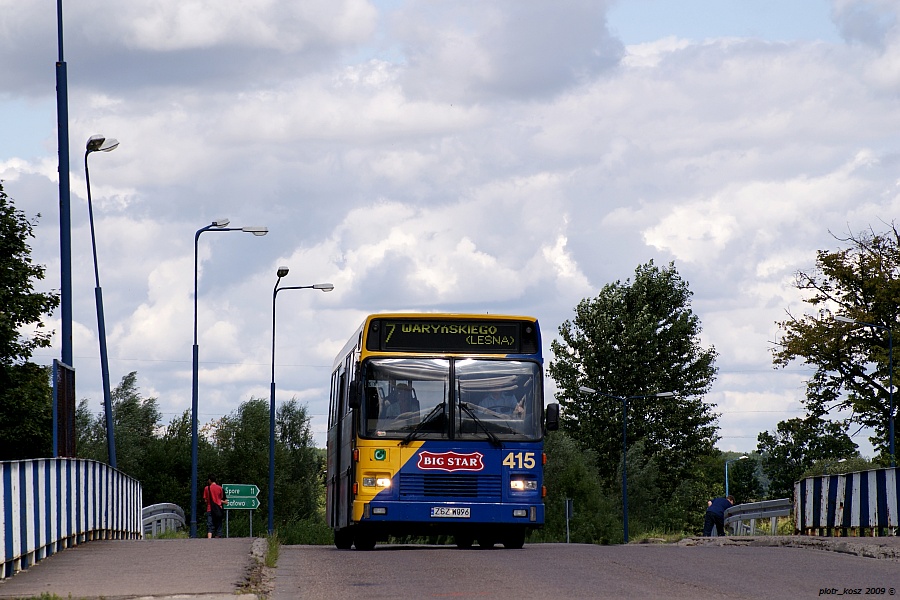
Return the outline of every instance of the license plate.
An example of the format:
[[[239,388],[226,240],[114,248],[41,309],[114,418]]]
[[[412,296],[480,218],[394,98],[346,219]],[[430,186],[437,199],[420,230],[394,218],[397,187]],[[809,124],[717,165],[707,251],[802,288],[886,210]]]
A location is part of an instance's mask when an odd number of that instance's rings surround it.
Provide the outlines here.
[[[454,518],[470,518],[470,507],[431,507],[431,517]]]

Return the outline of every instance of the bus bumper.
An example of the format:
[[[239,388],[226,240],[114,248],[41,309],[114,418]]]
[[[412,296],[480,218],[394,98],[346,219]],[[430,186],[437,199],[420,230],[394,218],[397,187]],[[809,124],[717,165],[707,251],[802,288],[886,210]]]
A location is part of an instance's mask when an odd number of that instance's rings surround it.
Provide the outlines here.
[[[452,524],[504,524],[537,527],[544,524],[544,503],[512,503],[412,502],[372,501],[362,503],[359,522],[384,523],[390,522],[409,523],[427,523],[435,525]]]

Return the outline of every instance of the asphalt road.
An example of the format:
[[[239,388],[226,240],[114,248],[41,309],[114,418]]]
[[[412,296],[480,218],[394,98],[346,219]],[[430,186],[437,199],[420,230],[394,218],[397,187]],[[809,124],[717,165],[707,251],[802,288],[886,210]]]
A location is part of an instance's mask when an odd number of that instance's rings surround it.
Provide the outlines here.
[[[268,584],[248,584],[248,579],[260,572],[253,568],[265,547],[263,539],[93,541],[63,551],[0,583],[0,598],[31,598],[50,593],[64,599],[93,598],[110,600],[132,598],[220,600],[255,597],[236,593],[270,590],[270,600],[305,598],[490,598],[524,600],[532,598],[819,598],[843,595],[888,597],[900,594],[900,538],[804,538],[688,539],[677,545],[600,546],[555,544],[528,544],[521,550],[416,546],[380,545],[372,552],[340,551],[331,546],[282,546],[278,566]],[[803,544],[807,547],[760,546],[766,544]],[[884,558],[862,558],[849,551]],[[830,547],[833,551],[820,550],[815,547]]]
[[[459,550],[451,547],[403,546],[378,546],[373,552],[339,551],[329,547],[294,546],[282,547],[272,600],[303,598],[488,598],[520,600],[534,598],[654,598],[681,599],[726,598],[784,598],[799,599],[843,595],[846,590],[861,590],[860,595],[887,597],[900,592],[900,563],[805,548],[765,547],[650,545],[602,546],[543,544],[526,546],[523,550],[490,549]]]

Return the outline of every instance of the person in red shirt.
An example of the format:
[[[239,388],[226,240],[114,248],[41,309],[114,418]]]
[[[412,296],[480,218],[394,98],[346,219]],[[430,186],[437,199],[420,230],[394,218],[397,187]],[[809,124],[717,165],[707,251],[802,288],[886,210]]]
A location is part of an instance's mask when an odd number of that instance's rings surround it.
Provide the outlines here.
[[[204,489],[203,496],[207,506],[207,538],[221,537],[221,531],[224,514],[224,504],[228,502],[224,498],[224,493],[222,487],[216,483],[216,478],[211,473],[208,477],[208,484]]]

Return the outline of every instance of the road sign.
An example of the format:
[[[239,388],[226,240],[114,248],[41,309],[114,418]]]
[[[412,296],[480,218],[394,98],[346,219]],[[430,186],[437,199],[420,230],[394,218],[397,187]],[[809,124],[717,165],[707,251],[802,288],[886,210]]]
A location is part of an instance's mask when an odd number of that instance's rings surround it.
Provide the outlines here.
[[[222,486],[227,502],[224,507],[229,510],[254,510],[259,507],[260,503],[257,497],[260,488],[253,484],[225,484]]]
[[[258,508],[260,503],[257,497],[230,497],[224,507],[229,510],[239,510],[243,509],[254,510]]]
[[[226,498],[230,499],[233,497],[256,497],[259,493],[259,488],[253,484],[223,484],[223,490]]]

